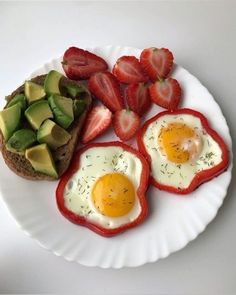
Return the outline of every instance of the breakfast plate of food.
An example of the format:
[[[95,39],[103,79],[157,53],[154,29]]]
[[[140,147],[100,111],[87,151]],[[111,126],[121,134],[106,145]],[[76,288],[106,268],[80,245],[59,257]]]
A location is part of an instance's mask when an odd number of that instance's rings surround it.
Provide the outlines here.
[[[10,212],[20,227],[43,247],[64,258],[88,266],[107,268],[133,267],[156,261],[184,247],[198,236],[214,218],[224,199],[231,179],[232,161],[232,144],[227,123],[218,105],[208,90],[189,72],[173,62],[174,56],[169,49],[152,47],[143,49],[115,46],[104,46],[84,49],[73,47],[68,48],[61,57],[49,61],[30,75],[25,82],[6,97],[6,102],[0,113],[1,156],[0,161],[0,193]]]

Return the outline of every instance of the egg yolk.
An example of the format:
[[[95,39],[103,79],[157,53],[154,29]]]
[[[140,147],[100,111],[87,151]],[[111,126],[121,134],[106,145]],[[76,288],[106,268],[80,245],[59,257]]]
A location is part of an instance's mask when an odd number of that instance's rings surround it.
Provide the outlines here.
[[[196,158],[200,152],[202,148],[202,140],[200,136],[195,132],[196,131],[185,124],[173,122],[175,123],[170,123],[165,127],[162,128],[158,136],[158,144],[163,155],[170,161],[179,164],[184,163],[188,161]]]
[[[110,173],[100,177],[95,183],[92,190],[92,200],[95,207],[100,213],[106,216],[111,217],[119,217],[125,215],[133,208],[135,200],[135,191],[132,182],[125,176],[119,173]]]

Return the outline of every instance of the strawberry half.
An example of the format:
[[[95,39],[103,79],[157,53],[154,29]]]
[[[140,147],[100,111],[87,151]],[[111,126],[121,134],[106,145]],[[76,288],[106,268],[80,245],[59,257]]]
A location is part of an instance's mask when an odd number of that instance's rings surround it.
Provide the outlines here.
[[[124,102],[121,94],[119,82],[117,80],[110,72],[98,72],[100,73],[95,73],[89,80],[88,87],[92,94],[102,101],[103,104],[113,112],[120,110],[124,107]]]
[[[62,65],[67,77],[73,80],[86,79],[88,79],[93,73],[106,70],[108,66],[105,60],[98,56],[88,51],[75,47],[71,47],[65,51],[63,58]]]
[[[143,83],[139,83],[137,84],[131,84],[127,86],[125,90],[126,100],[128,105],[131,110],[135,112],[141,116],[149,109],[151,105],[151,101],[149,93],[148,86]]]
[[[83,131],[82,140],[81,138],[82,143],[86,143],[92,140],[96,137],[101,134],[110,126],[112,119],[112,113],[106,107],[102,106],[97,106],[92,108],[87,117],[85,122]]]
[[[146,76],[143,72],[141,65],[138,59],[134,56],[122,56],[117,60],[115,65],[114,66],[112,71],[113,73],[120,82],[128,84],[135,83],[143,82],[147,81],[147,77]]]
[[[160,106],[169,110],[173,110],[176,109],[180,101],[181,97],[181,88],[177,80],[176,80],[172,78],[167,78],[169,79],[158,81],[149,86],[149,90],[150,96],[153,102]]]
[[[140,56],[140,62],[143,69],[147,74],[149,77],[153,82],[161,78],[166,78],[170,72],[173,64],[173,55],[168,49],[164,48],[159,49],[154,47],[150,48],[148,48],[143,50]]]
[[[132,138],[135,134],[139,126],[140,120],[138,115],[134,112],[129,110],[123,109],[124,110],[117,111],[114,116],[113,125],[115,133],[122,141],[126,141]]]

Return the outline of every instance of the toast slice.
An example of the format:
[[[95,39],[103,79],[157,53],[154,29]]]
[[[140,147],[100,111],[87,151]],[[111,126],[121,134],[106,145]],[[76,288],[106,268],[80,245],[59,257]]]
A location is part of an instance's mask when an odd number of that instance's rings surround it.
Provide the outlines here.
[[[92,100],[91,96],[88,91],[83,95],[82,99],[84,99],[86,103],[86,108],[82,115],[72,123],[70,127],[66,130],[71,134],[71,138],[68,143],[58,148],[54,151],[51,151],[57,170],[59,177],[66,171],[69,165],[76,147],[79,136],[84,122],[88,111],[90,108]],[[32,180],[54,180],[56,179],[45,174],[35,171],[28,160],[26,159],[24,155],[17,154],[9,151],[6,148],[2,134],[0,133],[0,147],[5,162],[10,169],[18,175],[24,178]],[[6,98],[8,102],[17,94],[24,92],[24,85],[20,85],[11,95]],[[46,75],[41,75],[32,79],[31,81],[43,86]],[[68,83],[69,79],[62,77],[60,83],[61,88]],[[75,81],[72,82],[75,83]]]

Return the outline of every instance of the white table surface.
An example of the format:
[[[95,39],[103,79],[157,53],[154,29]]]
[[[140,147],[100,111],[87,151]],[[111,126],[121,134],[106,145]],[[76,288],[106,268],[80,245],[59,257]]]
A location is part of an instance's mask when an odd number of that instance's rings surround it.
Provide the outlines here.
[[[29,73],[51,58],[59,56],[72,44],[81,47],[112,44],[117,45],[127,45],[141,48],[153,46],[170,48],[174,54],[176,63],[183,66],[200,79],[213,95],[221,107],[230,127],[232,138],[236,133],[236,78],[235,74],[236,44],[236,2],[178,2],[73,2],[69,3],[61,2],[42,3],[32,2],[25,3],[19,2],[0,3],[0,100],[3,107],[4,96],[8,94],[27,77]],[[216,218],[199,237],[182,250],[163,260],[137,268],[115,270],[95,268],[89,268],[73,263],[66,262],[63,258],[57,257],[42,248],[19,229],[8,212],[4,203],[0,198],[0,293],[63,293],[76,292],[82,294],[224,294],[236,294],[236,237],[235,233],[236,219],[236,183],[232,181],[227,197]]]

